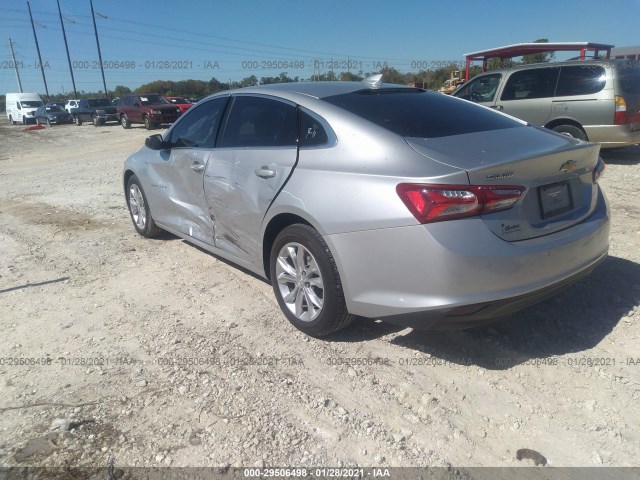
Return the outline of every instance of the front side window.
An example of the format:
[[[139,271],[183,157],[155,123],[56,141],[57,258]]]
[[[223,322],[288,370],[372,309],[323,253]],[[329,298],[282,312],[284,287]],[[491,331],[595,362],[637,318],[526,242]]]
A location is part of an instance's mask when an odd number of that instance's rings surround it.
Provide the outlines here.
[[[229,97],[223,97],[210,100],[200,104],[186,112],[171,130],[169,142],[171,143],[172,147],[213,148],[215,145],[218,129]]]
[[[491,102],[493,101],[499,85],[502,75],[500,74],[489,74],[472,80],[461,89],[454,94],[457,97],[476,102]]]
[[[557,89],[556,96],[567,96],[592,94],[602,90],[606,83],[606,75],[605,70],[602,66],[585,64],[587,65],[562,67]]]
[[[543,68],[529,69],[516,72],[511,75],[507,81],[501,96],[502,101],[529,99],[546,98],[553,97],[558,77],[559,71],[559,67],[545,67]]]
[[[225,129],[222,147],[260,147],[293,146],[297,145],[297,111],[295,107],[283,102],[262,97],[257,97],[240,95],[235,97]]]

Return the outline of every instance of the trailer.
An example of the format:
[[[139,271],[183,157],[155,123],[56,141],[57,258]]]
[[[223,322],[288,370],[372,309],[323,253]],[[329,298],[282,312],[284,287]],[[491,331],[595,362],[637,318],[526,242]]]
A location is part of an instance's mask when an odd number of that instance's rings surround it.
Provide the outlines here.
[[[464,80],[468,82],[471,62],[482,61],[482,71],[486,72],[489,59],[497,58],[500,59],[500,67],[504,66],[504,62],[510,58],[533,54],[561,51],[572,51],[579,52],[579,59],[584,61],[587,57],[587,53],[594,52],[589,58],[604,58],[609,59],[611,55],[611,49],[615,47],[614,45],[586,42],[547,42],[543,43],[522,43],[504,46],[465,54],[466,60]]]

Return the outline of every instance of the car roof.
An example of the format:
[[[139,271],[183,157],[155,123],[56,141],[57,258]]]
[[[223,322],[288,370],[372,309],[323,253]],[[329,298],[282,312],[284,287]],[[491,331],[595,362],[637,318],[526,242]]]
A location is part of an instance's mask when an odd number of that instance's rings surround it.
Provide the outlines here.
[[[321,82],[295,82],[274,84],[248,87],[221,92],[219,94],[253,93],[269,95],[275,95],[285,97],[294,96],[298,94],[320,99],[331,96],[369,89],[395,89],[404,88],[408,89],[413,88],[402,85],[380,83],[374,86],[363,81],[323,81]]]

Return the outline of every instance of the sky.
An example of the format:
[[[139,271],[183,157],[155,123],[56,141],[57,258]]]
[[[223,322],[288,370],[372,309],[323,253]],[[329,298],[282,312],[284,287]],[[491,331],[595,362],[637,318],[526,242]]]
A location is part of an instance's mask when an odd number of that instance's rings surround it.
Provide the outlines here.
[[[454,62],[464,63],[464,53],[544,38],[554,42],[585,41],[623,46],[640,45],[640,0],[483,0],[427,1],[327,0],[312,2],[305,0],[232,1],[158,0],[93,0],[107,86],[110,91],[118,84],[133,88],[154,80],[210,79],[215,77],[222,82],[250,77],[277,76],[282,72],[305,79],[332,68],[336,71],[374,72],[386,65],[403,72],[417,71]],[[19,91],[8,43],[12,39],[24,91],[44,93],[44,89],[26,0],[0,0],[0,93]],[[77,91],[103,91],[89,0],[59,0],[68,42]],[[56,0],[31,0],[30,3],[50,93],[73,92]]]

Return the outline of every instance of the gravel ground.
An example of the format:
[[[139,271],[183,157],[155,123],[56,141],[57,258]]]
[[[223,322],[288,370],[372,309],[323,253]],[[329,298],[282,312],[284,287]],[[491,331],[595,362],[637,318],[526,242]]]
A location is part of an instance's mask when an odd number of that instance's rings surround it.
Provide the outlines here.
[[[602,182],[613,211],[610,257],[593,274],[556,298],[489,326],[461,332],[434,333],[401,328],[364,319],[326,340],[311,339],[296,331],[284,318],[267,283],[169,234],[152,241],[136,235],[126,210],[120,174],[125,158],[141,146],[148,132],[142,128],[58,126],[30,132],[2,121],[0,129],[0,466],[104,466],[111,458],[116,466],[489,466],[512,467],[534,464],[531,459],[516,459],[517,449],[532,449],[546,457],[547,466],[640,466],[640,354],[638,343],[640,312],[640,147],[602,153],[608,165]]]

